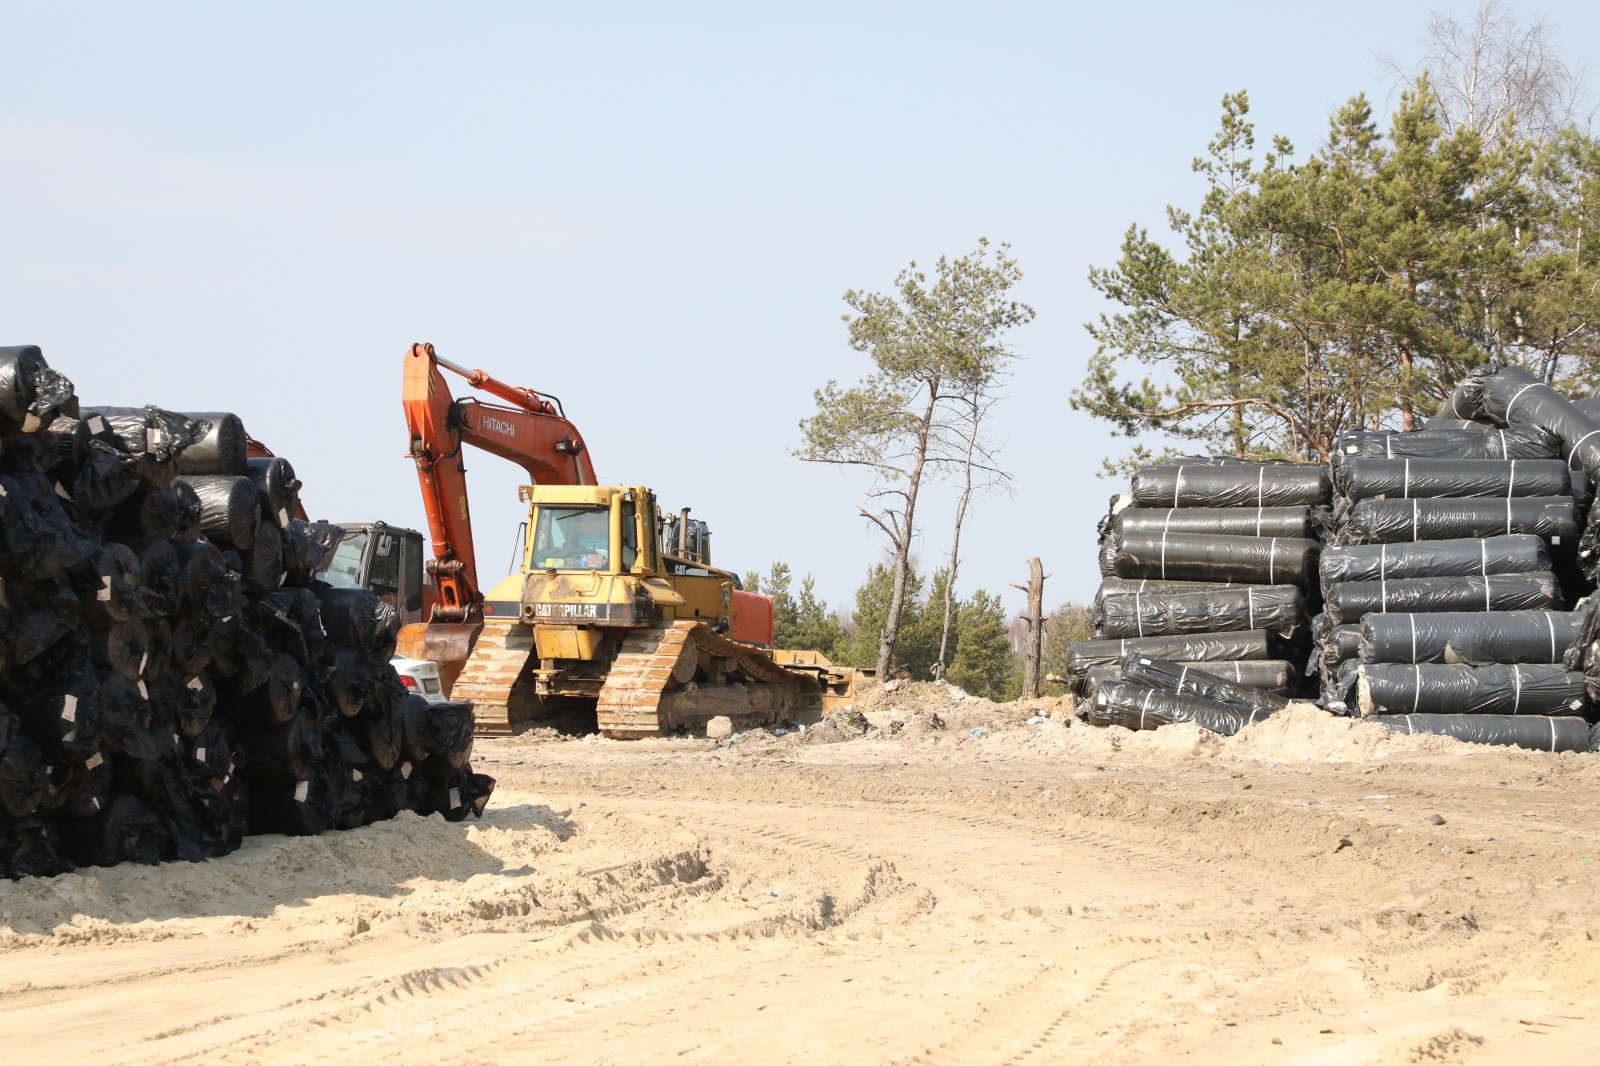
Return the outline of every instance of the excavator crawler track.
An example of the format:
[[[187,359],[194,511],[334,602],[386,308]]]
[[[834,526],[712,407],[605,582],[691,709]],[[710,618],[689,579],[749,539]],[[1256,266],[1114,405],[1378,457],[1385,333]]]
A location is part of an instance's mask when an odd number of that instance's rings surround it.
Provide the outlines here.
[[[702,622],[679,621],[633,631],[624,641],[600,691],[596,710],[598,727],[605,736],[618,739],[641,738],[700,728],[712,717],[725,715],[743,729],[814,713],[820,708],[820,689],[812,678],[783,669],[764,651],[727,639]]]

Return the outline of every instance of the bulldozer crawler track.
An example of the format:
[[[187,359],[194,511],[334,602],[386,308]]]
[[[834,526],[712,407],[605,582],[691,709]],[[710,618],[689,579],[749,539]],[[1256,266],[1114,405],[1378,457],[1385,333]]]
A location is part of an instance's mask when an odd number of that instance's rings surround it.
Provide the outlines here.
[[[486,621],[466,664],[450,692],[453,699],[470,699],[474,702],[475,736],[506,736],[512,734],[509,707],[511,691],[521,674],[530,654],[529,648],[520,647],[514,631],[515,621]]]
[[[618,739],[658,736],[678,729],[698,727],[716,713],[726,713],[737,726],[749,727],[781,719],[797,702],[817,689],[809,678],[783,669],[761,652],[724,637],[702,622],[679,621],[635,631],[626,638],[600,691],[596,710],[598,727],[605,736]],[[746,677],[757,701],[766,696],[765,705],[735,710],[724,707],[699,712],[671,695],[685,691],[675,686],[674,675],[690,651],[703,663],[716,659],[731,660],[738,672]],[[713,693],[722,687],[701,682],[700,690]]]

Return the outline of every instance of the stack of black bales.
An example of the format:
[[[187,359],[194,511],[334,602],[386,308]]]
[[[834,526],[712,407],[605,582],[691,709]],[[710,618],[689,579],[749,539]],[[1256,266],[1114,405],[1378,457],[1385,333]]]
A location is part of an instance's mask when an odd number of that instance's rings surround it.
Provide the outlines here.
[[[1128,493],[1116,499],[1100,527],[1103,582],[1090,611],[1094,639],[1073,645],[1068,664],[1069,682],[1079,696],[1092,696],[1090,720],[1150,726],[1160,690],[1179,700],[1217,700],[1231,692],[1232,705],[1257,715],[1277,708],[1298,682],[1304,657],[1308,593],[1315,589],[1319,545],[1312,522],[1312,508],[1325,502],[1329,491],[1325,469],[1315,465],[1211,459],[1184,460],[1137,470]],[[1166,702],[1166,720],[1194,720],[1229,733],[1226,722],[1202,721],[1199,707]],[[1207,690],[1196,696],[1195,680]]]
[[[1330,709],[1357,712],[1398,730],[1448,734],[1468,740],[1561,750],[1584,750],[1589,745],[1582,677],[1561,665],[1577,636],[1578,618],[1565,609],[1586,487],[1574,489],[1568,465],[1559,458],[1560,437],[1545,426],[1500,424],[1490,427],[1431,429],[1413,433],[1349,433],[1339,439],[1334,460],[1335,532],[1321,563],[1325,606],[1318,633],[1324,704]]]
[[[283,459],[251,459],[243,426],[230,414],[186,415],[155,408],[80,408],[70,381],[48,367],[36,346],[0,348],[0,721],[0,871],[15,878],[127,861],[197,860],[228,853],[246,832],[310,833],[365,824],[407,808],[459,817],[482,810],[493,781],[470,772],[471,706],[410,703],[389,662],[394,646],[393,609],[365,590],[332,589],[314,579],[324,551],[296,517],[298,482]]]

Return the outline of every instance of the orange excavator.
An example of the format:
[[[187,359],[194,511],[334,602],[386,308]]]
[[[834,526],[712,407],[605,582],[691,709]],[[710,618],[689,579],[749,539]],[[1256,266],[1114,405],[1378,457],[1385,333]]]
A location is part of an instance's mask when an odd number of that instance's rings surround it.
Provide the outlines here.
[[[742,589],[736,574],[712,566],[709,528],[688,513],[663,514],[646,486],[599,486],[584,440],[556,398],[447,361],[430,344],[417,344],[406,354],[403,401],[434,553],[427,565],[438,595],[430,618],[401,629],[400,655],[436,662],[451,698],[474,700],[480,734],[505,734],[524,723],[589,721],[609,737],[640,737],[698,728],[712,716],[727,715],[740,727],[813,717],[850,699],[858,672],[834,667],[817,653],[773,651],[773,601]],[[462,453],[467,445],[512,460],[529,475],[519,496],[529,507],[518,570],[486,590],[479,584]],[[449,371],[501,403],[453,397],[442,371]]]

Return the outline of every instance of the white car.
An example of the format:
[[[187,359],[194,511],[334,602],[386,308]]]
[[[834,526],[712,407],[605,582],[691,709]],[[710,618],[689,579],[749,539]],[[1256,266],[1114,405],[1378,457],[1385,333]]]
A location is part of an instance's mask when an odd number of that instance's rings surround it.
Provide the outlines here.
[[[437,664],[433,662],[396,656],[390,661],[408,692],[420,694],[430,703],[446,702]]]

